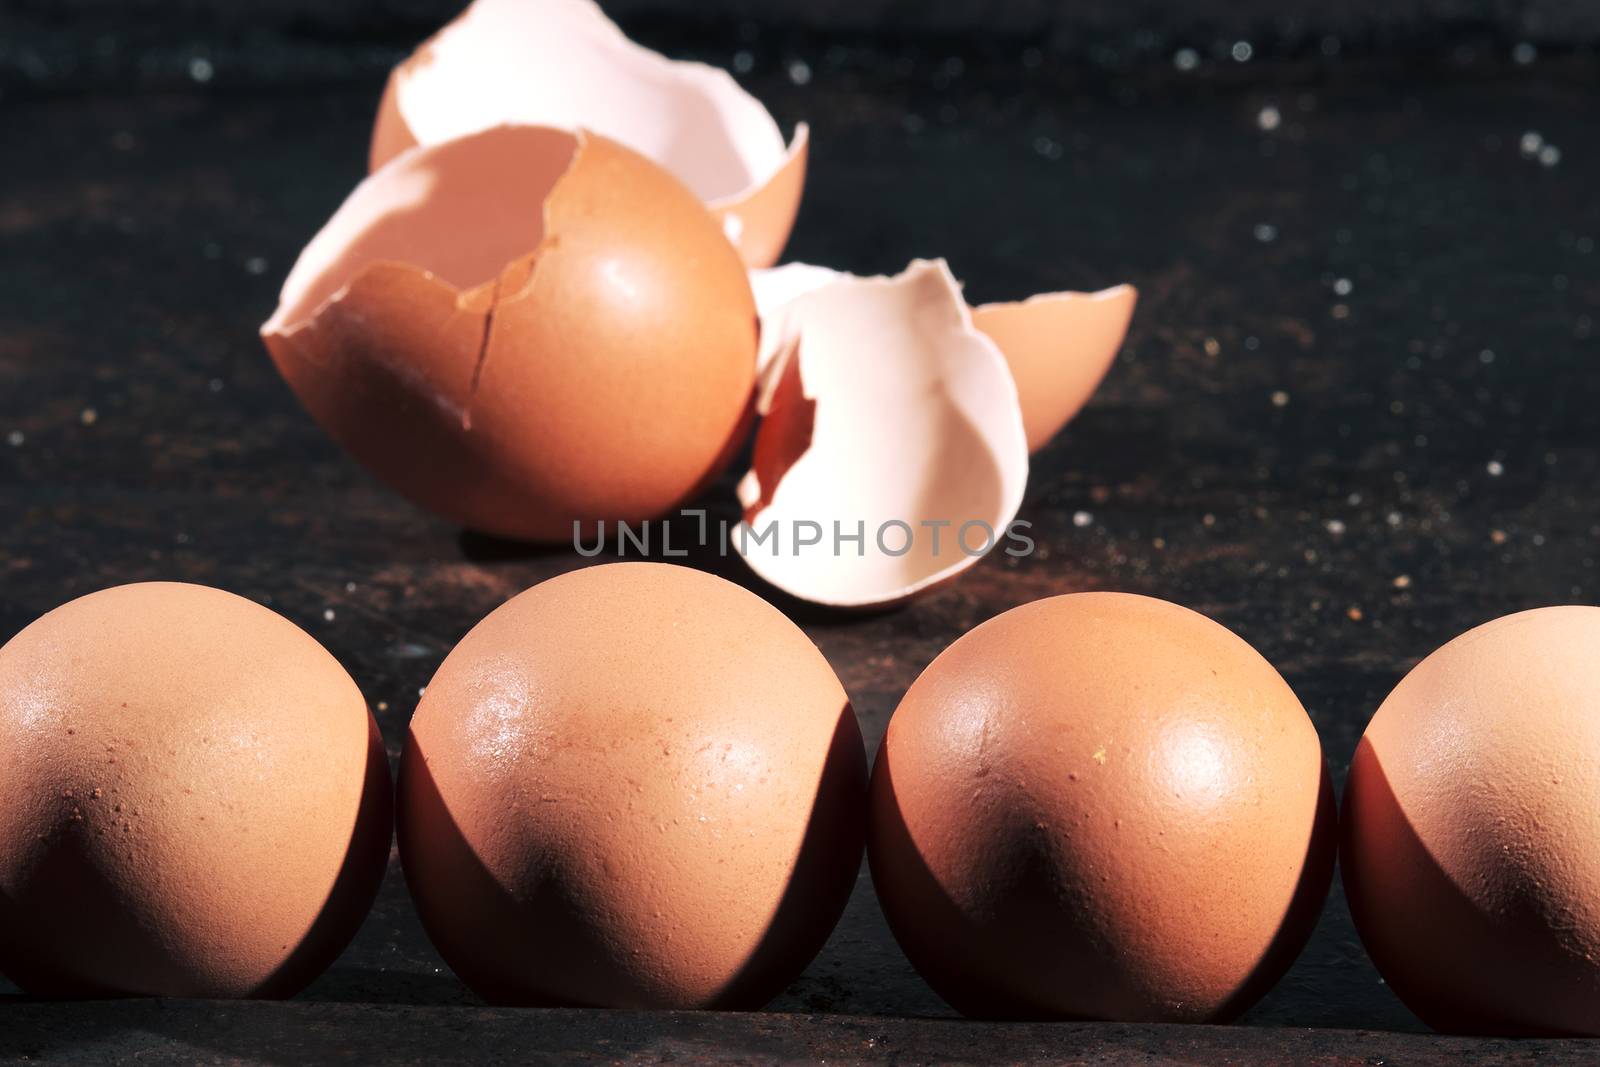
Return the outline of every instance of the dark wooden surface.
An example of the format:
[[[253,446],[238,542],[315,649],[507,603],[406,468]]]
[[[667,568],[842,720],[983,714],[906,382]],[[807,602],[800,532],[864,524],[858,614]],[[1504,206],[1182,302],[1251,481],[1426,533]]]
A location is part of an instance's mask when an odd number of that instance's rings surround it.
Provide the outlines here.
[[[1124,589],[1170,598],[1210,614],[1251,641],[1287,676],[1316,721],[1338,781],[1376,703],[1416,660],[1461,630],[1514,609],[1597,598],[1600,527],[1600,212],[1595,59],[1568,53],[1525,65],[1422,56],[1089,69],[991,49],[967,53],[844,42],[807,54],[810,84],[767,52],[745,79],[784,120],[814,123],[812,178],[791,256],[860,271],[895,270],[913,255],[947,255],[975,301],[1133,281],[1143,293],[1127,348],[1094,403],[1035,464],[1024,510],[1041,550],[1028,560],[988,559],[951,586],[897,613],[838,619],[783,600],[840,672],[874,749],[899,696],[936,653],[980,620],[1036,597],[1080,589]],[[453,642],[507,596],[584,560],[463,535],[375,485],[319,433],[277,378],[254,334],[295,254],[361,173],[378,83],[366,76],[296,89],[232,87],[223,77],[141,93],[10,89],[0,106],[0,640],[61,601],[109,584],[160,577],[218,584],[271,605],[320,638],[361,683],[396,754],[417,694]],[[1304,958],[1240,1028],[1015,1027],[905,1021],[948,1014],[888,938],[865,875],[832,942],[768,1015],[694,1017],[487,1011],[452,977],[425,941],[395,870],[348,954],[298,1001],[282,1005],[0,1003],[0,1053],[87,1060],[139,1053],[292,1062],[387,1049],[420,1058],[584,1054],[597,1058],[1070,1059],[1118,1052],[1125,1062],[1452,1062],[1473,1051],[1509,1062],[1593,1059],[1584,1047],[1435,1041],[1382,985],[1358,944],[1337,887]],[[1518,150],[1530,130],[1561,150],[1549,166]],[[754,586],[735,560],[702,563]],[[729,481],[707,503],[733,516]]]

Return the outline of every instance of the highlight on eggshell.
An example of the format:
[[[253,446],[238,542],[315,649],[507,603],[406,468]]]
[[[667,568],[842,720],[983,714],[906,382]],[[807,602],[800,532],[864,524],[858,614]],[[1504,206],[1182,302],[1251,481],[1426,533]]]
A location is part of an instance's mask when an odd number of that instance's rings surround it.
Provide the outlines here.
[[[1237,635],[1194,611],[1149,597],[1095,592],[1046,598],[1003,613],[959,638],[918,677],[892,716],[873,771],[868,854],[874,885],[892,931],[914,966],[944,1000],[968,1016],[1166,1022],[1221,1021],[1239,1015],[1276,983],[1302,949],[1318,917],[1331,880],[1336,842],[1334,801],[1316,730],[1292,691],[1271,665]]]
[[[1030,453],[1039,451],[1082,409],[1106,375],[1124,341],[1137,301],[1137,292],[1132,285],[1123,284],[1092,293],[1058,292],[1037,294],[1020,301],[982,304],[971,308],[973,326],[992,340],[1002,353],[1016,383]],[[764,316],[807,292],[848,276],[841,272],[812,264],[792,263],[750,273],[757,306]],[[762,338],[762,365],[776,353],[777,340]]]
[[[753,283],[762,294],[762,382],[751,467],[737,489],[745,520],[732,545],[759,577],[795,597],[836,608],[866,608],[901,602],[955,576],[1010,539],[1028,475],[1028,450],[1015,386],[998,347],[974,327],[958,285],[943,261],[915,261],[898,276],[869,278],[786,268]]]
[[[174,582],[114,587],[76,599],[39,618],[0,648],[0,970],[27,993],[43,996],[281,997],[291,995],[317,977],[349,943],[371,907],[391,849],[392,799],[387,759],[375,722],[353,680],[322,646],[288,620],[253,602],[220,590]]]
[[[1397,996],[1426,1023],[1438,1030],[1473,1034],[1600,1036],[1600,607],[1560,606],[1521,612],[1484,624],[1454,639],[1421,661],[1384,700],[1363,735],[1350,769],[1345,793],[1341,863],[1349,906],[1369,955]]]
[[[398,814],[400,851],[408,885],[429,936],[451,968],[474,990],[496,1003],[641,1008],[757,1008],[782,991],[810,963],[832,930],[857,879],[864,843],[867,762],[857,720],[839,680],[814,644],[774,607],[737,585],[694,569],[655,563],[617,563],[581,569],[536,585],[490,613],[455,647],[433,678],[414,716],[400,771]]]
[[[489,534],[535,541],[571,541],[575,522],[639,521],[668,512],[699,492],[731,458],[753,400],[758,323],[744,266],[696,197],[662,168],[605,136],[509,124],[404,151],[360,184],[301,255],[284,284],[278,309],[260,332],[281,373],[322,428],[384,481],[430,511]]]
[[[704,201],[749,266],[766,268],[777,261],[796,218],[805,177],[809,128],[801,123],[787,147],[774,117],[724,70],[698,63],[670,60],[629,40],[592,0],[478,0],[392,72],[375,123],[370,158],[373,171],[415,144],[430,145],[508,122],[594,131],[634,148],[675,174]]]

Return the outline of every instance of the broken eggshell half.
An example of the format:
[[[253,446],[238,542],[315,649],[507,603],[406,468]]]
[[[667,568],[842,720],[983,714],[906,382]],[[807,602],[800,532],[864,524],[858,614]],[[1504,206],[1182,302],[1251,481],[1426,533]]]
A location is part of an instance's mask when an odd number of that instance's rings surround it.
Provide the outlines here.
[[[679,181],[646,158],[604,137],[543,127],[502,126],[402,153],[359,185],[302,254],[283,287],[279,307],[261,333],[281,374],[324,429],[379,477],[426,509],[483,532],[523,540],[570,540],[574,522],[638,521],[667,512],[699,491],[728,462],[753,398],[758,325],[745,267],[700,203]]]
[[[431,144],[507,122],[591,130],[630,146],[670,170],[704,201],[749,266],[766,267],[776,262],[795,220],[805,176],[809,128],[800,123],[787,147],[772,115],[725,71],[700,63],[672,60],[632,42],[591,0],[478,0],[392,72],[379,109],[370,152],[372,171],[414,144]]]
[[[1137,300],[1136,288],[1123,284],[1095,292],[1060,292],[1039,294],[1021,301],[984,304],[971,308],[972,324],[998,346],[1016,382],[1030,452],[1038,452],[1082,409],[1106,375],[1126,335]],[[750,272],[758,309],[763,316],[798,297],[849,275],[824,267],[792,262],[776,268]],[[765,367],[779,347],[777,338],[762,336],[760,364]]]
[[[943,261],[917,261],[896,277],[863,278],[801,266],[757,273],[753,281],[763,313],[763,380],[751,468],[738,488],[745,521],[732,535],[735,549],[762,579],[798,598],[836,608],[872,608],[895,604],[950,578],[1004,541],[1022,501],[1028,467],[1028,452],[1015,386],[998,347],[974,327],[958,285]]]

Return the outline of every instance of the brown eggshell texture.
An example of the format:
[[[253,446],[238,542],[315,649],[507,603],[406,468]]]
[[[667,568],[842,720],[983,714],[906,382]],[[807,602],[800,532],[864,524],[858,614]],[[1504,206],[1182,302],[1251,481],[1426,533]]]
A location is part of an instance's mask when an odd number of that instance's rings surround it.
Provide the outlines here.
[[[1332,798],[1315,730],[1291,690],[1265,660],[1226,628],[1178,605],[1129,594],[1087,593],[1044,599],[1006,612],[959,639],[918,677],[892,718],[873,774],[869,852],[874,883],[895,937],[936,992],[969,1016],[1201,1021],[1225,1019],[1247,1008],[1281,976],[1310,935],[1331,877],[1335,831]]]
[[[193,585],[154,583],[118,587],[85,596],[43,616],[0,649],[0,969],[27,992],[41,995],[288,996],[311,981],[343,950],[370,908],[388,858],[392,823],[388,765],[374,721],[352,679],[315,640],[276,613],[230,593]]]
[[[429,934],[450,966],[473,988],[495,1002],[645,1008],[758,1008],[806,967],[835,924],[858,874],[864,836],[866,767],[859,727],[838,680],[814,645],[772,606],[733,584],[698,571],[656,563],[592,566],[543,583],[502,605],[469,633],[440,667],[417,710],[402,765],[399,798],[400,845],[408,883]]]
[[[1342,865],[1347,895],[1364,944],[1390,986],[1411,1009],[1436,1029],[1474,1033],[1600,1035],[1600,608],[1567,605],[1514,614],[1475,628],[1427,657],[1402,680],[1377,711],[1358,748],[1346,787]]]
[[[670,511],[714,477],[752,400],[757,331],[753,299],[740,261],[695,196],[657,165],[605,138],[537,127],[496,127],[452,141],[408,151],[362,183],[302,255],[284,287],[279,310],[261,331],[277,366],[309,411],[330,434],[382,479],[427,509],[486,533],[528,540],[569,541],[574,521],[641,520]]]

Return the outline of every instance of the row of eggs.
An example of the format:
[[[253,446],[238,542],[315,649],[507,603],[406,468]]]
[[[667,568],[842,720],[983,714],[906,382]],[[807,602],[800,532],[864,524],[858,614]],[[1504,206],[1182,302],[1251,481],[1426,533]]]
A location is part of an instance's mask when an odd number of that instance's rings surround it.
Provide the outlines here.
[[[353,680],[313,638],[263,606],[209,587],[155,582],[104,589],[49,612],[0,648],[0,971],[36,995],[287,996],[308,984],[340,954],[372,905],[397,822],[402,869],[428,934],[466,984],[494,1002],[547,1005],[759,1008],[805,969],[838,921],[866,850],[882,910],[911,962],[945,1000],[969,1016],[1201,1021],[1235,1017],[1268,990],[1296,958],[1318,916],[1334,869],[1338,818],[1316,731],[1293,693],[1269,663],[1225,627],[1173,603],[1118,592],[1056,596],[1005,612],[960,638],[921,674],[894,714],[870,778],[857,721],[839,681],[816,647],[780,612],[744,588],[689,568],[637,562],[589,567],[537,585],[491,613],[446,658],[416,709],[394,793],[379,732]],[[1454,640],[1412,670],[1374,716],[1351,767],[1342,822],[1344,874],[1354,916],[1372,957],[1404,1001],[1437,1028],[1515,1033],[1600,1033],[1600,608],[1553,607],[1505,617]]]

